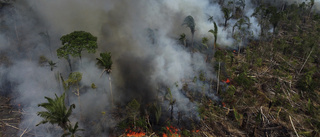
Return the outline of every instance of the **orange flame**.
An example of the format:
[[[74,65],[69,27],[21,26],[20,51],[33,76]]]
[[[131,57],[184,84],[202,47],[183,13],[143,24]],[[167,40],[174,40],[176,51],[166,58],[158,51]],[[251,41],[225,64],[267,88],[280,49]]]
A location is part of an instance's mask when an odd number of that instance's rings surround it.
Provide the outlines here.
[[[234,53],[237,53],[235,52],[237,51],[233,50]]]
[[[129,137],[142,137],[146,135],[144,132],[135,132],[131,130],[126,129],[128,130],[126,130],[127,134],[125,134]]]
[[[193,130],[192,132],[198,133],[200,130],[194,130],[196,131]]]
[[[168,127],[166,127],[167,131],[171,132],[170,133],[168,136],[165,132],[163,135],[163,137],[181,137],[180,133],[179,135],[178,132],[179,130],[176,128],[172,126]]]
[[[228,84],[229,82],[230,84],[230,81],[227,77],[227,80],[224,81],[223,79],[222,81]]]
[[[225,107],[226,107],[226,105],[223,101],[222,103],[222,106]]]

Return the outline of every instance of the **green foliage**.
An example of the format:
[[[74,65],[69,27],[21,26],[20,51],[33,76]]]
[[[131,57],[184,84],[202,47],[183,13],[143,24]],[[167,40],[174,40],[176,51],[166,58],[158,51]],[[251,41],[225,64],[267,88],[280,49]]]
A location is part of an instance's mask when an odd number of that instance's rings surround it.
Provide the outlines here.
[[[207,50],[208,48],[208,44],[207,46],[208,41],[209,41],[207,37],[203,37],[202,39],[202,43],[206,48]]]
[[[75,123],[74,127],[70,124],[68,127],[68,132],[63,134],[62,137],[67,137],[68,136],[73,137],[77,137],[75,136],[80,137],[80,136],[75,134],[77,133],[75,132],[80,131],[84,131],[84,129],[78,129],[79,127],[78,126],[78,122],[76,122],[76,125]]]
[[[314,107],[312,102],[309,98],[306,106],[308,113],[312,115],[314,111],[313,112]]]
[[[92,89],[96,89],[97,88],[95,84],[93,83],[92,82],[91,87]]]
[[[297,83],[297,88],[303,91],[307,91],[312,92],[317,88],[317,81],[313,78],[315,73],[314,70],[309,70],[309,71],[305,73],[302,77],[302,78],[299,79]]]
[[[189,29],[190,27],[190,30],[192,34],[193,35],[195,31],[195,24],[196,26],[194,19],[190,14],[189,16],[187,16],[184,20],[182,25],[186,25]]]
[[[231,99],[234,95],[236,91],[236,87],[232,85],[228,86],[228,87],[226,92],[228,97],[230,98],[231,96]]]
[[[255,64],[257,65],[255,66],[261,67],[262,65],[262,58],[257,58]]]
[[[233,80],[237,83],[237,84],[241,86],[245,89],[249,89],[252,88],[252,87],[254,83],[254,82],[251,78],[246,75],[248,74],[244,72],[240,74],[238,74],[240,75]]]
[[[54,62],[51,60],[49,60],[48,63],[50,67],[50,69],[52,72],[54,68],[57,67],[55,62]]]
[[[110,52],[106,52],[104,53],[100,53],[100,58],[96,58],[97,62],[97,64],[105,69],[107,73],[110,73],[111,71],[112,65],[113,63],[111,59],[111,54]]]
[[[45,56],[41,55],[39,58],[38,64],[41,66],[45,66],[43,65],[48,62],[48,60]]]
[[[203,83],[206,79],[205,74],[202,70],[199,75],[200,82],[201,81],[203,81]]]
[[[157,125],[159,121],[162,113],[161,108],[161,106],[156,105],[158,104],[153,104],[152,109],[156,119],[156,123]]]
[[[139,113],[140,105],[138,101],[134,99],[128,103],[126,107],[127,111],[129,115],[138,115]]]
[[[238,112],[233,106],[233,108],[234,116],[236,121],[237,121],[240,127],[242,124],[243,119],[243,115],[239,113]]]
[[[225,21],[224,26],[225,28],[227,25],[227,21],[231,19],[233,17],[232,14],[231,10],[225,7],[224,8],[223,6],[222,11],[224,14]]]
[[[190,131],[185,129],[184,128],[181,132],[181,135],[185,137],[190,137],[191,135]]]
[[[73,73],[70,73],[68,78],[65,82],[69,85],[68,86],[74,85],[78,85],[82,78],[82,73],[78,72],[72,72]]]
[[[214,55],[215,59],[219,62],[223,61],[224,59],[225,61],[225,55],[223,51],[219,50],[217,50]]]
[[[186,36],[185,33],[181,33],[183,34],[180,34],[179,40],[185,45]]]
[[[57,50],[57,55],[59,58],[63,58],[68,59],[70,55],[74,57],[78,56],[81,60],[81,52],[87,49],[88,53],[95,53],[97,48],[97,37],[93,36],[91,33],[83,31],[75,31],[71,33],[63,36],[60,39],[63,46],[58,49]]]
[[[41,124],[44,124],[48,122],[52,124],[58,124],[62,129],[67,130],[69,121],[69,117],[71,116],[72,110],[73,108],[74,110],[75,106],[73,103],[67,110],[67,108],[65,104],[65,93],[63,93],[59,98],[55,93],[55,99],[52,99],[48,97],[45,97],[45,99],[49,102],[45,103],[38,104],[39,107],[43,107],[47,111],[43,111],[37,112],[37,115],[43,118],[43,119],[40,123],[35,126],[37,126]]]
[[[212,21],[214,25],[214,30],[210,29],[208,32],[212,33],[214,36],[214,48],[216,48],[217,37],[218,35],[217,36],[218,32],[218,28],[216,24],[217,23]]]

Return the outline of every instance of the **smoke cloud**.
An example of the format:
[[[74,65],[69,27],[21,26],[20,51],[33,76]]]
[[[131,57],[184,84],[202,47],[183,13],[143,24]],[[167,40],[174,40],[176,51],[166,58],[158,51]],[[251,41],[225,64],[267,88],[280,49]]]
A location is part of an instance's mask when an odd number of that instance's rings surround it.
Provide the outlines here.
[[[101,112],[110,111],[111,101],[109,81],[111,81],[115,103],[122,106],[132,99],[136,99],[144,105],[158,101],[160,95],[164,96],[167,92],[159,89],[166,87],[170,89],[176,102],[176,111],[189,112],[192,116],[197,117],[195,103],[189,100],[183,92],[183,81],[198,77],[199,72],[204,72],[207,78],[215,78],[213,67],[205,62],[206,55],[199,53],[192,53],[179,42],[178,38],[181,33],[186,33],[188,41],[191,41],[191,33],[188,27],[181,25],[185,17],[189,15],[193,16],[196,24],[195,43],[201,46],[200,41],[202,37],[209,37],[209,45],[213,45],[213,35],[207,31],[213,28],[213,24],[207,20],[211,15],[218,26],[218,45],[233,47],[235,42],[232,37],[232,27],[224,28],[224,19],[221,7],[217,2],[206,0],[157,0],[151,1],[147,0],[135,1],[119,0],[115,1],[109,0],[93,0],[89,1],[73,0],[57,0],[53,1],[35,0],[14,1],[12,6],[4,6],[1,11],[1,17],[0,50],[10,61],[6,67],[3,63],[0,69],[2,87],[1,95],[10,92],[16,96],[14,104],[20,103],[28,115],[23,115],[22,122],[19,127],[23,129],[37,124],[42,119],[35,114],[43,109],[36,106],[40,103],[45,102],[44,96],[52,97],[56,94],[61,95],[63,91],[59,74],[66,79],[70,73],[66,60],[57,58],[56,51],[61,45],[60,40],[61,36],[77,30],[87,31],[98,37],[98,51],[94,54],[83,53],[83,57],[81,61],[77,58],[71,58],[76,71],[83,73],[83,78],[81,82],[81,114],[88,119],[100,120]],[[106,51],[111,52],[113,61],[112,74],[104,74],[100,77],[102,70],[96,64],[95,58],[101,53]],[[255,37],[260,33],[257,20],[251,16],[254,10],[254,3],[246,0],[245,14],[250,17],[251,29]],[[43,56],[57,63],[57,67],[51,72],[48,65],[39,65],[39,56]],[[77,116],[72,118],[72,122],[79,121],[78,113],[80,113],[79,104],[76,96],[70,96],[70,103],[75,103]],[[34,129],[46,136],[56,136],[55,134],[45,131],[39,126]],[[229,26],[233,26],[237,20],[228,20]],[[210,90],[210,83],[203,83],[206,90]],[[194,91],[201,91],[201,87],[193,86]],[[114,126],[110,121],[110,125],[102,125],[103,128]],[[163,106],[168,108],[168,101],[164,101]],[[96,89],[91,88],[92,83],[96,85]],[[315,7],[320,8],[318,0]],[[216,98],[213,94],[209,94],[212,98]],[[7,83],[14,85],[9,87]],[[108,80],[109,75],[112,81]],[[80,126],[85,126],[83,122]],[[102,130],[97,132],[107,132]],[[88,133],[93,131],[89,129]]]

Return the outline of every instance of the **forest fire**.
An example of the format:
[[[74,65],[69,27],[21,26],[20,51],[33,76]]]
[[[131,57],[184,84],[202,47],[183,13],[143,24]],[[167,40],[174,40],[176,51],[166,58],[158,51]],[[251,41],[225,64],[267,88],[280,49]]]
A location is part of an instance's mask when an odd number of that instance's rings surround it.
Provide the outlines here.
[[[230,81],[227,77],[227,80],[221,80],[224,82],[228,84],[230,83]]]
[[[168,133],[169,134],[164,133],[163,136],[164,137],[181,137],[180,133],[179,135],[178,133],[178,129],[172,126],[168,127],[166,127],[166,129]]]
[[[142,137],[146,135],[144,132],[137,132],[127,129],[126,132],[127,132],[126,136],[129,137]]]

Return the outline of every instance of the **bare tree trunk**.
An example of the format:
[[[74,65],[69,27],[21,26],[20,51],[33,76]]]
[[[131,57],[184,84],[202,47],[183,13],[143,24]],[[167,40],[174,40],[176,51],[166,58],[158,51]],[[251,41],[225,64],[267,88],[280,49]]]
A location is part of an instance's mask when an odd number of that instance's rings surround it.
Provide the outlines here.
[[[192,32],[192,47],[193,49],[194,39],[194,34]]]
[[[112,103],[112,106],[114,106],[114,102],[113,98],[112,87],[111,79],[110,75],[108,76],[109,78],[110,90]]]
[[[71,61],[69,57],[68,56],[67,61],[69,65],[70,70],[72,73],[72,70]]]
[[[313,51],[314,48],[312,48],[310,52],[307,57],[307,58],[303,64],[300,70],[299,69],[299,74],[300,74],[304,67],[310,56]]]
[[[76,91],[76,93],[75,93],[78,97],[79,106],[80,114],[80,120],[82,120],[82,110],[81,103],[80,94],[79,87]]]
[[[219,79],[220,75],[220,62],[219,60],[218,67],[218,71],[217,84],[217,94],[219,94],[219,90],[220,78]]]

